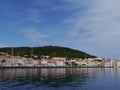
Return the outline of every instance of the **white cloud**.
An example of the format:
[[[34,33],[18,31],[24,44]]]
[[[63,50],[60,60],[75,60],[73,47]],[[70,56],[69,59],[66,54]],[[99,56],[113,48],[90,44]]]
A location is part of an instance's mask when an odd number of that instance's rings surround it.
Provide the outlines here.
[[[90,1],[88,2],[83,3],[83,7],[86,8],[81,11],[82,10],[76,10],[72,16],[65,21],[71,25],[70,27],[70,31],[69,35],[73,37],[77,36],[81,36],[80,37],[78,41],[82,43],[81,45],[84,45],[80,47],[85,47],[88,49],[85,49],[91,52],[95,52],[99,55],[108,56],[110,56],[112,53],[114,57],[116,52],[116,54],[120,53],[120,51],[117,51],[120,49],[119,45],[120,47],[119,37],[120,39],[120,11],[119,13],[120,5],[120,0],[89,0]],[[73,7],[77,7],[75,5],[81,4],[81,0],[67,0],[70,4],[70,2],[73,3]],[[99,51],[94,51],[96,50],[100,50],[100,54]],[[72,35],[71,32],[71,31],[74,32]],[[88,1],[88,0],[84,0],[84,1]],[[77,34],[73,34],[75,33],[79,33]],[[87,45],[89,47],[86,47]]]
[[[36,25],[37,23],[41,23],[42,22],[41,14],[40,11],[38,9],[29,9],[24,11],[24,12],[21,13],[18,13],[18,16],[24,16],[22,18],[18,18],[18,20],[16,22],[17,25],[27,23],[29,22],[29,23],[35,23]],[[23,18],[24,17],[24,18]]]
[[[74,31],[72,30],[68,32],[69,35],[73,37],[77,36],[78,34],[79,36],[79,32],[78,31]]]
[[[8,45],[2,42],[0,42],[0,47],[8,47]]]
[[[43,41],[41,40],[50,36],[44,34],[40,32],[35,28],[30,28],[26,29],[23,29],[19,32],[23,33],[23,34],[26,38],[32,42],[35,42],[38,43]]]
[[[28,20],[33,22],[35,23],[39,23],[43,20],[41,20],[41,15],[38,9],[31,9],[30,11],[29,9]]]

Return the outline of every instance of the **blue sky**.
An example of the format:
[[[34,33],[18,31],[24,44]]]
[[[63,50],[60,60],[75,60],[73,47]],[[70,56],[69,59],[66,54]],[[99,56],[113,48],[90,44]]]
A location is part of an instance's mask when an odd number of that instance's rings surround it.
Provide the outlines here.
[[[72,48],[84,51],[91,54],[95,55],[99,57],[111,58],[115,58],[115,59],[120,57],[120,44],[119,40],[120,36],[120,11],[119,13],[120,5],[120,1],[118,0],[0,0],[0,47],[19,46],[37,46],[52,45],[63,46]]]

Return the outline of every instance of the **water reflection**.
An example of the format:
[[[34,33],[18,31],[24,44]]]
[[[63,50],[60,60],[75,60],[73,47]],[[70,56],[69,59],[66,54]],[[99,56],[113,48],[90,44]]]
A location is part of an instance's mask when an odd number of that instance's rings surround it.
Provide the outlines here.
[[[120,74],[120,70],[113,69],[109,69],[93,68],[40,68],[38,69],[0,69],[0,86],[1,90],[13,90],[17,88],[23,89],[31,89],[40,88],[38,89],[43,88],[41,90],[44,88],[42,87],[52,87],[56,88],[67,87],[77,87],[81,88],[83,86],[88,85],[91,80],[97,77],[105,76],[108,77],[108,76],[112,77],[112,76]]]

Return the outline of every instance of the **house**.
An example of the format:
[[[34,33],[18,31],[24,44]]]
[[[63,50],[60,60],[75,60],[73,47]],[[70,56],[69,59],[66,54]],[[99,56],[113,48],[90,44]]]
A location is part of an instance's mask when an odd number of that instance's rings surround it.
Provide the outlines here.
[[[17,66],[22,65],[22,60],[20,59],[5,59],[5,61],[3,65],[6,66]]]
[[[41,64],[47,66],[65,66],[65,62],[64,64],[65,60],[66,59],[60,58],[53,58],[51,59],[43,59],[41,60]]]
[[[120,60],[117,60],[116,63],[118,68],[120,68]]]
[[[55,66],[56,60],[50,59],[42,59],[41,62],[42,65],[49,66]]]
[[[104,63],[104,67],[111,67],[111,63],[110,60],[105,60]]]

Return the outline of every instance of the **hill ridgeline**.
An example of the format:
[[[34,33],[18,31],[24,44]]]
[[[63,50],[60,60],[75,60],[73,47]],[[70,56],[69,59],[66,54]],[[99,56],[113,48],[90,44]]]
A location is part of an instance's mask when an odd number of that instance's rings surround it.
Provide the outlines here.
[[[66,47],[54,46],[43,46],[41,47],[34,47],[30,48],[32,47],[10,47],[0,48],[0,52],[4,52],[10,54],[18,55],[22,56],[26,55],[31,56],[31,54],[36,55],[40,57],[40,56],[45,55],[52,57],[60,57],[75,58],[83,58],[81,59],[88,58],[94,58],[97,56],[91,55],[82,51],[77,50]],[[12,48],[13,48],[13,50],[12,52]],[[14,54],[13,52],[14,51]]]

